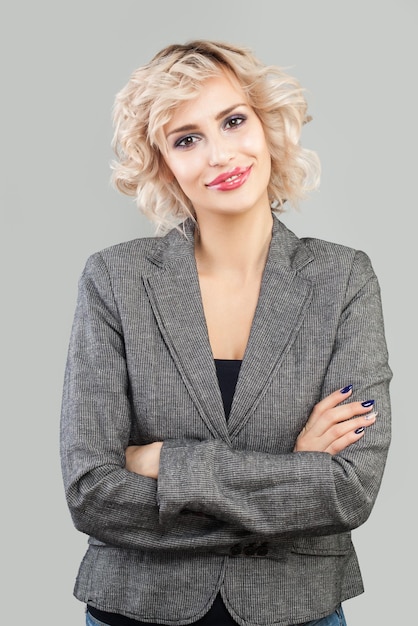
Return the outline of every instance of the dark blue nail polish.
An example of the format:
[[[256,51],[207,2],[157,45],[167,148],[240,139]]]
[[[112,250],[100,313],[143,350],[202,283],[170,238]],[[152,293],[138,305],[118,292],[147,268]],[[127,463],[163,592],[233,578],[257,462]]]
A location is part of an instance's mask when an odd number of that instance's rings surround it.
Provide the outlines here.
[[[365,430],[364,427],[360,427],[354,431],[356,433],[354,434],[359,434],[363,432]]]
[[[340,391],[342,394],[346,394],[347,393],[352,389],[352,385],[351,384],[341,389]]]
[[[375,399],[371,400],[370,400],[362,402],[361,405],[364,407],[369,407],[373,406],[375,401],[373,400]]]

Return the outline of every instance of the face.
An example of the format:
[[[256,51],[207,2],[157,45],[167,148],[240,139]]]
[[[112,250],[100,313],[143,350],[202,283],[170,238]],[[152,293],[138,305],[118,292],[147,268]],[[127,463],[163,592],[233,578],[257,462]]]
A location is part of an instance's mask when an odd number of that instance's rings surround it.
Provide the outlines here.
[[[164,131],[168,146],[165,161],[172,174],[194,207],[197,218],[218,214],[229,215],[252,211],[270,211],[267,189],[271,171],[271,160],[261,122],[249,104],[240,86],[226,74],[205,80],[197,97],[180,105],[176,110],[170,122],[165,126]]]

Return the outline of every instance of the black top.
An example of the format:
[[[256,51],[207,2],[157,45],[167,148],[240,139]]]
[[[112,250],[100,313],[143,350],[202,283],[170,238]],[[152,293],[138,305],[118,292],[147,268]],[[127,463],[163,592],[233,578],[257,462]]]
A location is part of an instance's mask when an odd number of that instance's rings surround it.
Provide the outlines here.
[[[241,364],[241,360],[227,360],[215,359],[215,364],[224,407],[226,419],[228,419],[232,404],[234,394],[240,370]]]
[[[241,364],[241,360],[233,360],[215,359],[216,370],[224,407],[226,419],[228,419],[239,374]],[[220,594],[217,595],[214,602],[207,614],[197,621],[189,625],[191,626],[237,626],[237,624],[232,618],[226,609]],[[88,605],[88,610],[93,617],[110,626],[162,626],[158,624],[147,623],[140,621],[121,615],[100,610]]]

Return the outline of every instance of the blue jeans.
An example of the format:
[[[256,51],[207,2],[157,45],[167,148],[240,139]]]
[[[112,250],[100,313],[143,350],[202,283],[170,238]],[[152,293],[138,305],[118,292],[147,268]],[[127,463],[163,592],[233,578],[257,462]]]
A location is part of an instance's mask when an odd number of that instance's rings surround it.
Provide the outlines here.
[[[339,607],[335,612],[328,616],[320,619],[304,623],[304,624],[298,626],[347,626],[343,612],[342,607]],[[106,626],[104,623],[99,621],[86,612],[86,626]]]
[[[320,619],[311,621],[299,626],[347,626],[342,607],[340,605],[335,612],[328,616]]]

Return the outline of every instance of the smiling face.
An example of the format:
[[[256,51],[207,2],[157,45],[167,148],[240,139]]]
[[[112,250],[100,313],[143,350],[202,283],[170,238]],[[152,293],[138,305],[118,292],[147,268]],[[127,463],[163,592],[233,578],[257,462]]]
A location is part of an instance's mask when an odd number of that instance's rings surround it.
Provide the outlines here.
[[[252,211],[271,211],[267,190],[271,171],[271,159],[261,122],[249,104],[245,95],[237,82],[225,72],[203,82],[197,97],[178,106],[169,123],[163,128],[167,143],[167,150],[164,159],[173,176],[194,207],[198,221],[201,216],[210,214],[229,215]]]

